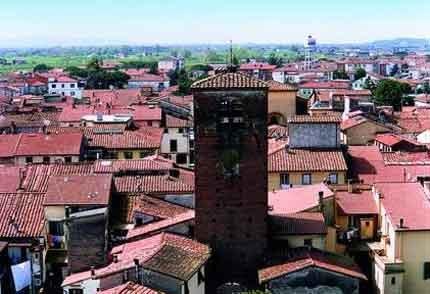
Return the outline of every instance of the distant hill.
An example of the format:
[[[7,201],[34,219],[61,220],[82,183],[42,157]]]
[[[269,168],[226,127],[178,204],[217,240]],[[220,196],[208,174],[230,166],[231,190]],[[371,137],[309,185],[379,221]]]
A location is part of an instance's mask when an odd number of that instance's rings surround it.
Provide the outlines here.
[[[380,48],[385,48],[404,47],[414,47],[421,48],[428,47],[429,45],[429,39],[419,38],[395,38],[397,39],[387,40],[379,40],[368,43],[368,45]]]

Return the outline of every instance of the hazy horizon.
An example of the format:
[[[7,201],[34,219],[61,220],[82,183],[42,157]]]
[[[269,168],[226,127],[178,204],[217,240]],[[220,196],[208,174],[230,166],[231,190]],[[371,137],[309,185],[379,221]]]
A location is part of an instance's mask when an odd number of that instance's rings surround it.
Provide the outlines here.
[[[0,31],[0,48],[45,47],[64,46],[149,45],[159,44],[164,45],[224,44],[231,40],[238,44],[302,44],[308,34],[314,35],[321,44],[349,44],[401,38],[428,38],[427,28],[430,24],[427,13],[430,9],[430,3],[422,3],[418,0],[382,0],[378,1],[366,0],[353,4],[340,0],[333,0],[328,3],[315,0],[289,2],[270,0],[256,2],[241,0],[234,1],[220,0],[216,1],[180,0],[149,1],[127,0],[120,1],[108,0],[94,0],[90,2],[82,0],[68,1],[57,0],[35,1],[15,0],[4,3],[0,12],[0,27],[5,28]]]

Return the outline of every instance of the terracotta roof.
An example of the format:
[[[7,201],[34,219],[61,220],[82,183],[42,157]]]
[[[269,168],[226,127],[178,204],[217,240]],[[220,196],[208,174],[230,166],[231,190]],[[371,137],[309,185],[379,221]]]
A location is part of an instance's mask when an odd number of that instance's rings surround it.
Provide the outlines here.
[[[266,81],[266,83],[269,87],[269,91],[297,91],[298,89],[297,87],[291,84],[288,84],[279,82],[272,80],[268,80],[270,81]]]
[[[143,102],[147,99],[141,95],[141,89],[115,89],[113,90],[84,90],[82,96],[90,99],[90,104],[95,105],[100,103],[104,105],[108,103],[113,106],[128,106],[139,102],[139,101]]]
[[[349,118],[345,120],[342,121],[341,126],[341,130],[344,131],[349,129],[360,125],[364,123],[369,121],[368,119],[362,116],[354,116],[356,117]]]
[[[196,82],[192,86],[193,89],[218,89],[241,88],[266,88],[268,87],[266,83],[257,79],[251,77],[245,74],[239,73],[221,73]]]
[[[2,134],[1,136],[0,134],[0,157],[5,158],[12,157],[14,156],[20,140],[20,136],[18,135],[6,135]]]
[[[304,172],[327,171],[346,171],[348,168],[343,155],[342,151],[334,150],[313,150],[280,148],[279,150],[269,154],[268,163],[268,172]]]
[[[130,77],[129,81],[140,82],[155,82],[162,83],[170,80],[168,78],[164,76],[147,73],[146,72],[137,74],[131,73],[125,72],[130,75]]]
[[[430,174],[430,166],[424,165],[420,162],[404,164],[398,163],[389,163],[385,164],[382,154],[376,146],[349,146],[348,152],[351,159],[351,166],[352,176],[356,179],[363,182],[365,184],[372,184],[380,182],[408,182],[415,181],[418,176]]]
[[[159,128],[155,128],[145,127],[145,130],[137,131],[125,131],[122,133],[108,133],[104,132],[100,133],[91,128],[85,128],[83,131],[85,136],[88,140],[88,147],[99,147],[109,149],[153,149],[160,148],[163,130]]]
[[[419,152],[408,152],[398,151],[396,152],[386,152],[382,153],[382,155],[385,165],[400,165],[398,166],[405,165],[430,165],[430,155],[427,151]]]
[[[241,64],[240,66],[240,70],[246,71],[251,70],[267,70],[271,71],[275,69],[276,69],[277,66],[276,65],[272,65],[268,63],[258,62],[251,62],[249,63]]]
[[[344,191],[340,191],[336,192],[336,202],[340,209],[340,212],[347,215],[373,214],[378,214],[378,210],[374,198],[373,200],[372,191],[368,190],[369,191],[362,191],[351,193]]]
[[[324,218],[323,214],[319,212],[301,212],[297,213],[281,215],[271,215],[269,218],[270,233],[276,235],[298,235],[321,234],[327,234],[327,229]]]
[[[268,138],[284,138],[288,137],[288,129],[286,126],[278,125],[270,125],[268,128]]]
[[[290,257],[285,262],[281,262],[275,265],[270,266],[263,269],[259,270],[258,274],[260,283],[264,283],[277,278],[311,267],[317,267],[326,270],[358,279],[367,280],[366,276],[361,271],[357,265],[350,259],[344,256],[318,250],[314,248],[310,249],[304,248],[296,248],[294,249],[290,249]]]
[[[60,76],[56,77],[54,81],[52,82],[57,83],[77,83],[77,80],[74,79],[67,76],[61,75],[63,76]]]
[[[45,199],[45,193],[0,193],[0,238],[14,238],[39,237],[43,235],[44,221],[44,212],[43,203]]]
[[[385,145],[389,146],[393,146],[405,140],[400,137],[400,136],[394,134],[388,133],[390,134],[380,134],[376,135],[375,140]]]
[[[171,217],[147,224],[140,226],[134,228],[128,231],[126,238],[128,240],[134,240],[139,239],[164,231],[169,228],[177,225],[190,222],[195,219],[195,210],[187,210],[189,211]]]
[[[88,175],[93,173],[93,165],[86,163],[84,164],[51,164],[47,165],[43,164],[31,165],[25,167],[25,177],[23,183],[23,187],[25,191],[30,192],[46,192],[48,188],[48,183],[50,176],[56,176],[79,175]]]
[[[137,213],[142,214],[149,215],[158,219],[162,219],[171,218],[190,211],[190,209],[156,198],[144,195],[139,195],[135,196],[129,196],[131,200],[129,213],[130,215],[129,219],[132,220],[134,215]]]
[[[99,291],[96,293],[103,294],[159,294],[163,293],[149,288],[145,286],[140,285],[130,281],[122,285],[117,286],[107,290]]]
[[[162,172],[167,172],[171,169],[173,169],[173,165],[170,161],[166,162],[147,157],[142,159],[134,159],[102,160],[98,160],[94,162],[94,173],[116,173],[139,172],[149,172],[153,171]]]
[[[288,118],[288,123],[296,123],[294,124],[301,123],[333,123],[340,124],[342,120],[340,115],[311,115],[297,115],[293,117],[289,119]]]
[[[376,189],[382,196],[381,201],[389,219],[396,230],[404,231],[425,230],[430,230],[430,201],[423,188],[419,183],[376,183]],[[400,219],[404,219],[404,226],[400,228]]]
[[[100,279],[135,267],[134,259],[138,259],[139,263],[144,269],[156,272],[185,281],[189,280],[198,269],[205,264],[210,255],[210,251],[209,247],[196,241],[183,237],[167,233],[162,233],[140,240],[123,244],[113,248],[110,255],[117,255],[118,262],[113,262],[106,266],[95,270],[95,278]],[[63,287],[69,285],[85,280],[91,279],[91,272],[87,271],[73,274],[65,278],[62,285]]]
[[[303,212],[319,206],[319,192],[322,191],[323,193],[323,198],[326,199],[334,196],[334,193],[324,184],[317,184],[313,185],[310,185],[298,187],[295,187],[283,190],[277,190],[269,192],[268,196],[269,214],[274,215],[282,215]]]
[[[307,82],[299,84],[298,87],[301,89],[350,89],[350,83],[346,81],[337,81],[323,82],[319,82],[309,81],[311,82]]]
[[[6,192],[13,193],[17,191],[20,186],[21,181],[25,179],[20,177],[24,176],[23,175],[24,168],[19,166],[9,165],[0,165],[0,192]]]
[[[44,205],[108,205],[111,195],[112,175],[78,175],[56,176],[51,176],[48,183],[48,188]]]
[[[185,181],[179,178],[172,177],[167,175],[143,175],[141,176],[129,176],[115,177],[114,181],[117,192],[122,193],[135,193],[158,194],[163,194],[168,193],[179,194],[194,193],[194,183]]]
[[[188,120],[175,117],[170,115],[166,115],[166,127],[169,128],[183,128],[190,127],[192,124],[192,122]]]
[[[83,141],[83,135],[79,133],[75,133],[53,134],[47,135],[38,133],[36,134],[19,134],[20,138],[15,151],[15,156],[24,156],[47,155],[72,155],[79,156],[81,153]]]

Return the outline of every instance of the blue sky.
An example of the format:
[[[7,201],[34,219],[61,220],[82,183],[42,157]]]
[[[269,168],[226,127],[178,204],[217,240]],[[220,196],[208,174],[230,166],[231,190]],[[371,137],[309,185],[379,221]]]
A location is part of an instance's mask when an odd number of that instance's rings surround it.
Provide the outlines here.
[[[135,44],[196,43],[224,43],[231,39],[236,43],[253,42],[261,43],[268,42],[286,43],[301,42],[309,34],[315,35],[320,42],[353,42],[400,37],[419,37],[430,38],[430,1],[421,0],[270,0],[78,0],[1,0],[0,9],[0,47],[17,46],[120,44],[125,43]]]

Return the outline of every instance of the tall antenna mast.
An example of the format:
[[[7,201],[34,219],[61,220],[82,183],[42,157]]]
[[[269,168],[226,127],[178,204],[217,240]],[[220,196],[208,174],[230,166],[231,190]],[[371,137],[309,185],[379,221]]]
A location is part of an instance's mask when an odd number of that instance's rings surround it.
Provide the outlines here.
[[[232,40],[230,40],[230,66],[233,66],[233,49]]]

